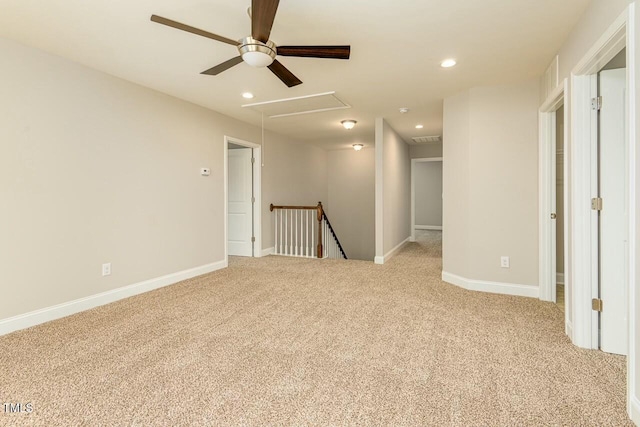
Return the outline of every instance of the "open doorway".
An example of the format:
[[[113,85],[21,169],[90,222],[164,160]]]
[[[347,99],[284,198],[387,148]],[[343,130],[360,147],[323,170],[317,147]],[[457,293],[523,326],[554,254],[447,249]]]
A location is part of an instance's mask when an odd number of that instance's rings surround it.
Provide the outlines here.
[[[565,266],[565,218],[564,199],[565,193],[564,182],[564,118],[565,110],[563,104],[555,113],[555,137],[556,141],[555,154],[555,224],[556,230],[555,234],[556,260],[555,264],[556,280],[555,301],[559,308],[563,311],[565,310],[565,282],[564,278]]]
[[[225,136],[224,147],[225,235],[225,258],[228,263],[228,255],[235,256],[260,257],[262,252],[261,235],[261,151],[260,145],[234,138]]]
[[[437,158],[420,158],[411,160],[411,232],[410,241],[416,241],[416,230],[442,230],[442,209],[443,205],[442,196],[443,181],[442,172],[443,160],[441,156]]]
[[[626,308],[628,294],[625,279],[627,268],[625,257],[628,212],[625,192],[627,185],[625,160],[628,150],[625,132],[626,88],[626,50],[624,49],[598,72],[598,109],[597,175],[598,185],[597,204],[598,222],[598,260],[599,268],[597,306],[599,317],[599,348],[607,352],[626,355],[628,343],[628,314]],[[604,300],[608,306],[604,310]]]

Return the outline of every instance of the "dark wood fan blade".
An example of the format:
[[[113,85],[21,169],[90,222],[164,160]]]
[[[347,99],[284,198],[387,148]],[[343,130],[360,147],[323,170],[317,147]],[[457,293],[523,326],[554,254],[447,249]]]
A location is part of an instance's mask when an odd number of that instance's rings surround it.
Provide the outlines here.
[[[242,62],[243,61],[241,56],[233,58],[200,73],[202,74],[211,75],[217,75],[226,70]]]
[[[184,24],[165,18],[155,15],[151,15],[151,21],[159,23],[165,25],[188,32],[205,37],[235,46],[239,45],[238,41],[234,40],[221,36]]]
[[[268,67],[279,79],[289,87],[293,87],[302,83],[302,81],[300,80],[277,60],[273,60],[275,61],[270,65]]]
[[[306,57],[340,59],[349,59],[350,55],[350,46],[346,45],[342,46],[277,46],[277,54],[283,56]]]
[[[252,13],[252,37],[264,43],[268,41],[279,3],[279,0],[252,0],[251,15]]]

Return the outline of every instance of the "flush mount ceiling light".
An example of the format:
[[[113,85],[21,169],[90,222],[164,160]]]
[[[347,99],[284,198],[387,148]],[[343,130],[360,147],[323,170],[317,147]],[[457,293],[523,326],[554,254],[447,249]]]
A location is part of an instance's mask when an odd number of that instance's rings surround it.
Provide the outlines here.
[[[353,129],[357,122],[357,121],[349,119],[347,120],[342,120],[341,123],[345,129],[349,130]]]
[[[419,124],[414,127],[417,129],[422,129],[424,126],[421,124]]]
[[[440,65],[444,68],[449,68],[455,66],[457,62],[456,61],[455,59],[445,59],[447,60],[443,60]]]
[[[276,45],[268,39],[266,43],[263,43],[250,37],[246,37],[241,40],[238,49],[241,55],[243,61],[251,66],[259,68],[268,66],[272,64],[276,56]]]
[[[364,146],[363,144],[357,143],[355,144],[352,145],[352,146],[355,151],[360,151]]]
[[[250,99],[254,98],[254,95],[252,93],[248,92],[244,92],[242,95],[242,97],[246,99]]]

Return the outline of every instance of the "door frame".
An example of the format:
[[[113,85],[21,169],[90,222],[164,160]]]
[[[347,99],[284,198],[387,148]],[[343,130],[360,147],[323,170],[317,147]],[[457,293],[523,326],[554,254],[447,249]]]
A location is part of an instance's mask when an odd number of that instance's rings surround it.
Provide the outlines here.
[[[627,86],[629,94],[634,94],[635,82],[630,76],[634,76],[635,42],[632,37],[634,8],[634,4],[630,4],[627,10],[608,29],[571,72],[571,136],[571,164],[572,246],[575,250],[571,265],[571,274],[576,284],[573,294],[573,343],[581,347],[597,349],[599,345],[598,338],[598,314],[591,309],[591,300],[598,297],[598,213],[590,208],[590,199],[598,196],[597,181],[597,143],[598,139],[597,112],[591,108],[591,99],[597,97],[597,72],[627,45]],[[631,136],[635,137],[635,100],[629,95],[627,102],[627,115],[626,146]],[[627,200],[632,201],[635,196],[635,184],[628,174],[626,180],[628,185]],[[628,266],[633,270],[632,256],[636,250],[630,246],[626,257]],[[633,299],[633,286],[630,290],[630,309],[635,310]],[[629,218],[635,218],[634,206],[629,204]],[[635,272],[627,271],[627,281],[635,277]],[[634,167],[631,156],[629,156],[629,168]],[[629,340],[630,349],[633,341]]]
[[[555,205],[556,195],[555,163],[557,154],[556,148],[556,112],[562,106],[568,106],[568,80],[564,79],[551,93],[539,110],[539,169],[538,173],[539,179],[539,281],[540,291],[539,298],[544,301],[556,302],[556,228],[550,217]],[[571,276],[567,268],[568,240],[567,232],[570,220],[569,210],[565,208],[564,223],[564,258],[565,308],[570,307],[567,303],[569,295]],[[563,193],[564,207],[568,206],[567,164],[569,156],[568,129],[566,124],[563,131]],[[571,324],[567,309],[565,309],[565,332],[569,335]],[[568,108],[564,108],[564,123],[567,124]]]
[[[636,157],[635,52],[635,3],[630,3],[627,8],[602,35],[574,68],[571,73],[571,208],[572,216],[571,233],[572,259],[570,264],[571,276],[575,285],[572,297],[573,327],[571,338],[575,345],[585,348],[598,348],[598,315],[591,308],[591,299],[597,296],[597,256],[597,213],[590,208],[590,199],[597,196],[596,178],[597,140],[597,116],[591,108],[591,98],[597,96],[597,87],[594,76],[626,45],[627,83],[626,135],[627,171],[626,175],[628,216],[627,229],[628,244],[625,256],[627,265],[625,273],[629,297],[628,316],[629,322],[627,368],[627,411],[632,420],[637,422],[640,417],[640,401],[637,396],[636,383],[636,352],[635,347],[636,321],[636,268],[635,264],[636,254],[636,179],[637,161]]]
[[[411,224],[411,230],[410,241],[415,243],[416,239],[415,209],[415,166],[417,163],[436,162],[443,162],[443,157],[435,157],[433,158],[419,158],[411,159]],[[442,230],[442,227],[433,229]]]
[[[253,232],[255,239],[253,247],[253,257],[262,257],[262,221],[261,208],[262,204],[261,191],[261,176],[262,154],[261,145],[230,136],[224,135],[223,151],[224,165],[223,169],[224,201],[224,232],[225,264],[228,265],[228,166],[228,158],[229,144],[231,143],[253,149],[253,156],[255,160],[252,167],[253,173],[253,197],[255,197],[255,203],[253,203]]]

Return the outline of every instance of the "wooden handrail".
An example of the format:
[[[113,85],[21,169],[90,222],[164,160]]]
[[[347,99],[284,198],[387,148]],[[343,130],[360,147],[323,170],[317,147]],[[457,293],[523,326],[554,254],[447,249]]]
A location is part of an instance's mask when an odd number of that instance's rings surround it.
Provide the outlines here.
[[[276,206],[272,204],[270,204],[270,211],[272,211],[275,209],[284,209],[303,210],[314,210],[318,209],[318,206]],[[319,205],[321,206],[321,204],[319,201]]]

